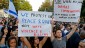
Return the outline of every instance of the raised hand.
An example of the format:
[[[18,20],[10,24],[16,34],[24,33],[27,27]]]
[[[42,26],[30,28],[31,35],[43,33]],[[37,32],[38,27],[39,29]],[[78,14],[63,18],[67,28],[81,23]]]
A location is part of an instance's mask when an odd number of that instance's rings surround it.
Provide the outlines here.
[[[4,30],[4,35],[7,35],[8,31],[8,29],[6,27]]]
[[[71,27],[73,30],[77,30],[76,29],[78,25],[74,24],[76,25],[71,25]]]

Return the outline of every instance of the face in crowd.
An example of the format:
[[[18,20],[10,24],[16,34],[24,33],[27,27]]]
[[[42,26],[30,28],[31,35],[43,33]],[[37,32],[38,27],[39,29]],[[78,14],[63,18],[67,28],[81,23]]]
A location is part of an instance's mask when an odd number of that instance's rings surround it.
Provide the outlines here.
[[[60,24],[60,29],[64,28],[63,27],[63,24]]]
[[[8,45],[10,48],[13,47],[11,48],[16,48],[17,46],[17,41],[15,37],[10,37],[8,40]]]
[[[34,37],[34,44],[39,44],[39,38],[38,37]]]
[[[55,34],[55,35],[57,38],[61,38],[62,37],[62,33],[61,30],[57,30]]]

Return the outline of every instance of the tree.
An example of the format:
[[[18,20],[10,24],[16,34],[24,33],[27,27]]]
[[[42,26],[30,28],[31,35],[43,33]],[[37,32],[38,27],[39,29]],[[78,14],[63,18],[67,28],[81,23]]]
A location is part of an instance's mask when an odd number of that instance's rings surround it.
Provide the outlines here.
[[[28,1],[23,0],[19,0],[18,5],[18,10],[24,10],[31,11],[32,10],[32,6],[30,5]]]
[[[50,4],[50,0],[45,0],[45,2],[43,2],[41,6],[38,10],[39,11],[44,11],[53,12],[54,10],[54,0],[51,2],[53,2],[51,6]],[[83,19],[84,17],[84,22],[85,20],[85,0],[83,0],[81,11],[81,15],[80,15]]]
[[[22,0],[13,0],[14,5],[17,11],[20,10],[32,10],[32,6],[30,5],[28,1]],[[6,8],[7,10],[9,6],[9,0],[0,0],[0,9]]]
[[[9,7],[7,7],[8,5],[8,0],[0,0],[0,9],[7,8]]]
[[[45,0],[45,2],[42,3],[41,7],[39,7],[38,11],[48,11],[48,12],[53,12],[53,8],[55,8],[53,7],[53,3],[52,3],[52,5],[50,4],[50,0]],[[52,2],[54,2],[52,1]]]

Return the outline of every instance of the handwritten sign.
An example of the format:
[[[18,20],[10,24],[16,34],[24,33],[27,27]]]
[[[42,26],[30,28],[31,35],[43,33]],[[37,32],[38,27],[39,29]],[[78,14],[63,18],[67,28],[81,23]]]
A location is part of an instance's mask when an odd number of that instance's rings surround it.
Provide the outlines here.
[[[25,11],[18,11],[18,17],[19,21],[18,28],[18,34],[19,38],[21,36],[27,36],[25,37],[30,36],[51,36],[51,23],[50,22],[52,14],[51,12],[39,12]]]
[[[54,0],[54,17],[56,21],[67,22],[78,22],[78,20],[80,17],[81,8],[83,0]]]

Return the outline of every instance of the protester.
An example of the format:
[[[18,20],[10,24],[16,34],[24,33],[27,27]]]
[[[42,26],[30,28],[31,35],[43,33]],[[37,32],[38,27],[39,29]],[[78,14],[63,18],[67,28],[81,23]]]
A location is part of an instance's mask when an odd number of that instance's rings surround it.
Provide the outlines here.
[[[75,31],[77,27],[76,25],[72,25],[72,29],[70,33],[67,35],[63,37],[62,36],[62,30],[58,28],[57,29],[54,36],[53,32],[52,31],[51,39],[53,46],[53,48],[66,48],[66,41],[72,36]],[[53,25],[52,24],[52,26],[53,26]]]
[[[80,34],[81,39],[85,39],[85,31],[81,31]]]
[[[84,44],[83,40],[85,39],[85,24],[80,24],[79,26],[79,23],[76,27],[76,24],[65,23],[63,22],[64,23],[58,22],[55,21],[53,24],[55,24],[51,26],[53,26],[53,30],[51,38],[51,42],[49,38],[50,37],[42,37],[44,38],[36,36],[32,37],[31,36],[28,40],[28,37],[18,37],[18,20],[15,18],[11,18],[7,21],[9,22],[7,22],[6,18],[2,18],[2,22],[1,20],[0,24],[1,33],[0,36],[1,34],[0,39],[0,48],[6,48],[10,47],[19,48],[84,48]]]
[[[0,45],[1,48],[22,48],[23,44],[22,46],[18,46],[18,40],[17,42],[18,38],[19,37],[14,36],[10,36],[7,41],[8,44],[5,44],[6,41],[5,41],[8,33],[8,29],[5,27],[3,31],[4,31],[4,33],[1,40]],[[23,38],[23,41],[22,41],[26,46],[28,48],[28,47],[31,48],[29,44],[29,43],[25,37],[21,37]]]
[[[44,37],[40,42],[39,39],[36,35],[36,37],[32,37],[31,40],[31,44],[32,48],[42,48],[46,41],[48,37]]]
[[[3,28],[3,25],[0,21],[0,39],[2,35],[1,29]]]
[[[81,40],[79,44],[78,48],[85,48],[85,39],[83,40]]]
[[[81,39],[79,33],[78,34],[77,29],[72,36],[71,36],[67,42],[66,47],[67,48],[78,48],[79,43]]]

